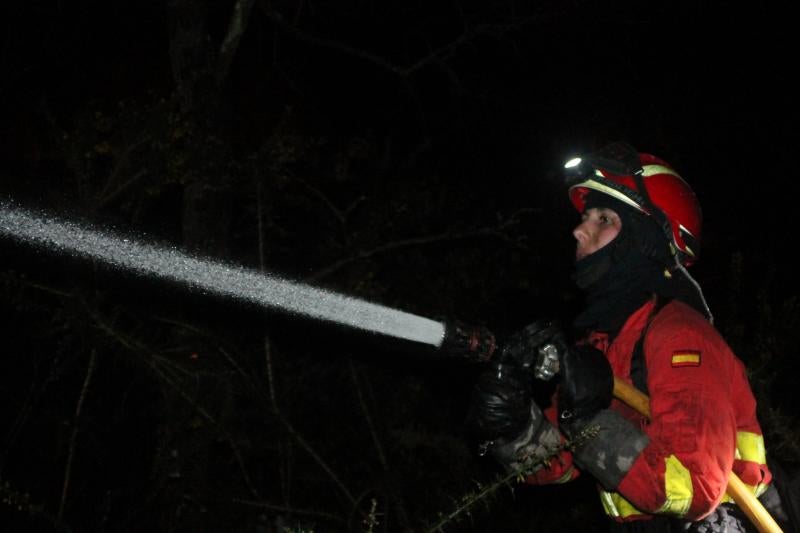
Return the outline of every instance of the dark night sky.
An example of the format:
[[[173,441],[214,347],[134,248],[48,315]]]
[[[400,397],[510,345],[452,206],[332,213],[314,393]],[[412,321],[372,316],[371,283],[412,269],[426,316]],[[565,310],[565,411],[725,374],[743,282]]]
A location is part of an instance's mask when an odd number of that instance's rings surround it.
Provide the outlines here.
[[[429,159],[440,161],[444,178],[463,188],[490,182],[497,196],[531,195],[530,204],[542,204],[536,183],[547,178],[568,154],[622,138],[673,163],[695,188],[706,210],[707,246],[723,245],[725,250],[744,245],[780,254],[785,243],[781,229],[787,222],[796,185],[790,175],[796,87],[789,73],[791,58],[787,16],[764,9],[717,7],[712,3],[649,4],[621,3],[612,8],[591,2],[545,5],[517,14],[518,27],[492,28],[504,20],[503,8],[468,4],[460,16],[456,3],[427,6],[375,5],[357,2],[340,8],[335,2],[305,5],[297,35],[277,32],[257,6],[235,61],[225,103],[242,109],[241,134],[255,139],[279,109],[291,104],[300,118],[321,134],[390,133],[401,143],[430,139]],[[42,148],[42,104],[67,122],[70,110],[168,91],[172,83],[168,51],[168,29],[161,3],[85,2],[33,2],[4,7],[6,29],[2,53],[2,154],[6,169],[1,190],[8,195],[26,198],[25,157]],[[411,76],[407,85],[376,62],[410,66],[433,50],[459,40],[465,26],[474,32],[437,66],[435,62]],[[213,38],[223,33],[228,9],[220,6],[209,18]],[[39,180],[51,188],[46,171],[38,168]]]
[[[576,220],[561,187],[559,167],[568,156],[620,139],[668,160],[694,188],[705,210],[704,256],[693,269],[711,297],[723,309],[732,300],[729,271],[733,256],[742,255],[741,277],[752,301],[785,303],[796,300],[795,269],[785,256],[795,245],[795,205],[800,186],[795,176],[797,105],[795,17],[786,8],[707,2],[634,2],[548,1],[535,4],[479,0],[431,2],[347,0],[257,2],[213,111],[195,112],[226,147],[208,167],[249,176],[254,161],[271,169],[272,161],[254,157],[279,136],[307,141],[289,179],[264,187],[275,208],[275,226],[292,229],[274,237],[279,245],[268,266],[290,277],[310,276],[337,259],[328,243],[342,236],[317,230],[331,224],[286,182],[295,178],[342,210],[364,195],[364,210],[353,209],[352,247],[488,226],[514,210],[535,208],[518,229],[530,238],[527,259],[485,244],[410,252],[361,271],[357,265],[325,280],[323,284],[433,316],[455,312],[503,328],[520,325],[544,308],[563,313],[570,303],[571,226]],[[146,178],[127,190],[122,200],[94,209],[87,201],[120,160],[116,149],[145,131],[160,132],[176,115],[176,80],[169,52],[174,29],[168,22],[168,1],[6,1],[0,11],[0,198],[86,218],[91,222],[181,245],[182,189],[190,180],[166,178],[170,166],[150,163],[173,149],[154,141],[148,151],[133,152],[127,170],[146,169]],[[6,277],[59,288],[98,283],[89,269],[3,243]],[[255,264],[253,219],[255,192],[232,178],[225,188],[234,234],[224,253],[233,261]],[[138,284],[100,275],[109,290],[104,305],[119,295],[133,313],[160,306],[202,307],[202,297]],[[212,50],[217,50],[226,31],[233,0],[215,2],[203,18]],[[202,325],[242,319],[234,305],[223,304],[195,319]],[[34,344],[35,322],[4,334],[19,346]],[[83,134],[93,167],[63,147],[78,146]],[[339,176],[336,155],[347,152],[351,162],[346,178]],[[510,280],[528,264],[536,271],[515,286]],[[33,305],[4,312],[47,316]],[[40,502],[48,499],[35,484],[25,486],[15,479]],[[115,158],[110,164],[98,147],[107,139]],[[360,158],[354,138],[365,142],[368,155]],[[515,263],[492,271],[492,260]],[[3,295],[10,300],[17,295],[6,282]],[[76,164],[90,176],[82,180],[75,172]],[[112,121],[108,134],[98,116]]]
[[[478,165],[474,179],[484,178],[496,167],[513,186],[540,179],[568,154],[619,137],[672,161],[688,178],[705,204],[712,229],[728,208],[721,205],[746,199],[775,206],[788,197],[765,185],[782,177],[793,142],[795,84],[790,79],[790,34],[784,30],[786,16],[763,9],[717,9],[712,3],[642,6],[619,4],[612,9],[587,1],[561,6],[540,6],[538,13],[520,13],[520,27],[495,29],[480,26],[499,23],[501,13],[476,5],[470,27],[477,33],[448,57],[446,68],[423,68],[411,81],[420,116],[415,116],[401,82],[374,63],[379,58],[394,65],[412,65],[431,50],[453,42],[463,35],[456,4],[400,8],[389,3],[382,9],[367,3],[338,8],[333,3],[308,6],[306,25],[294,41],[285,35],[286,64],[267,41],[272,29],[256,7],[232,74],[229,104],[254,106],[257,119],[268,118],[273,107],[293,104],[317,128],[341,133],[373,129],[417,135],[420,127],[435,138],[437,151],[456,150],[466,163],[453,173]],[[6,7],[2,78],[4,155],[12,171],[26,140],[39,132],[19,131],[42,100],[61,116],[73,108],[169,89],[171,82],[165,14],[161,3],[85,2],[29,2],[23,7]],[[259,67],[272,59],[286,76],[285,85],[271,88],[268,69]],[[226,7],[209,17],[217,22],[216,33],[225,29]],[[3,188],[13,195],[13,182]]]

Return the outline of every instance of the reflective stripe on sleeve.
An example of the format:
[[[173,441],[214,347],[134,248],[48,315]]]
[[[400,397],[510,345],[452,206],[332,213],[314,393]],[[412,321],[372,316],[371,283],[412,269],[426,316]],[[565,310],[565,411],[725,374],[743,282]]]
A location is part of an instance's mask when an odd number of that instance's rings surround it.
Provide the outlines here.
[[[760,465],[766,465],[766,455],[764,439],[762,435],[751,432],[739,431],[736,437],[736,443],[735,458],[742,461],[751,462]],[[744,483],[753,493],[757,497],[764,493],[770,485],[762,483],[755,485]],[[733,502],[732,498],[726,494],[723,498],[723,502],[729,503]]]
[[[764,440],[763,436],[751,432],[739,431],[736,437],[736,458],[741,460],[754,462],[760,464],[766,464],[766,456]]]
[[[616,492],[611,492],[600,490],[600,498],[604,509],[608,517],[626,519],[634,516],[646,514],[637,508],[620,494]]]
[[[693,498],[693,492],[691,475],[688,469],[684,467],[678,458],[673,455],[669,455],[665,460],[665,471],[664,475],[665,491],[665,502],[658,512],[680,517],[685,516],[689,509]]]
[[[665,458],[665,472],[664,476],[665,490],[665,501],[658,513],[681,517],[685,516],[688,511],[692,502],[693,494],[691,474],[673,454]],[[606,514],[612,518],[625,519],[638,515],[646,514],[638,509],[619,493],[600,490],[600,497]]]

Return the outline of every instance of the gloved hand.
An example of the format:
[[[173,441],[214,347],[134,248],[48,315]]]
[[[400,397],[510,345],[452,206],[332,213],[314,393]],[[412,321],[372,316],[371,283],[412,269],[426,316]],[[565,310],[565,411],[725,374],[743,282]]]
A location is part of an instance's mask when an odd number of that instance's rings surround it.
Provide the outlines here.
[[[602,352],[589,345],[572,346],[561,354],[560,362],[560,369],[561,381],[558,394],[559,422],[566,430],[571,425],[587,420],[610,405],[613,395],[614,378],[612,370],[608,361]]]
[[[532,375],[528,370],[513,364],[496,363],[480,375],[474,388],[468,413],[468,421],[475,436],[482,441],[493,441],[499,439],[511,440],[518,436],[525,428],[530,418],[532,395]]]
[[[468,416],[473,433],[480,441],[480,454],[488,453],[508,471],[533,473],[542,467],[541,459],[552,455],[560,443],[562,438],[558,430],[547,421],[541,410],[532,400],[532,375],[530,370],[510,363],[497,363],[480,376],[474,389]]]
[[[587,419],[610,405],[613,394],[613,374],[605,355],[594,347],[587,345],[569,346],[561,329],[556,323],[549,321],[536,321],[510,337],[505,343],[500,360],[521,367],[534,374],[541,379],[549,379],[555,372],[561,376],[558,404],[562,424],[568,425],[578,420]]]
[[[558,391],[559,427],[576,445],[573,451],[574,460],[584,471],[588,471],[608,490],[616,490],[638,455],[645,449],[649,442],[648,436],[617,412],[607,409],[613,396],[614,377],[610,364],[602,352],[588,345],[572,346],[561,356],[560,363],[561,382]],[[596,428],[597,433],[582,442],[579,434],[588,427]]]
[[[541,357],[540,352],[541,348],[546,345],[552,345],[557,352],[566,350],[566,342],[561,329],[555,322],[544,320],[539,320],[532,323],[521,330],[511,335],[503,344],[503,349],[500,355],[500,361],[510,363],[528,369],[533,369],[538,363]]]

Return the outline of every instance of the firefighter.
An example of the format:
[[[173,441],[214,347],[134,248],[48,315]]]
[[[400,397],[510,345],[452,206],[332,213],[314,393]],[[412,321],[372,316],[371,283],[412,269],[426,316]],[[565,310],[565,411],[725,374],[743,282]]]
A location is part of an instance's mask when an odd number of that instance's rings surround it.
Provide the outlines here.
[[[762,431],[756,416],[756,403],[743,366],[711,323],[713,319],[700,287],[685,268],[698,259],[702,220],[700,206],[691,188],[669,164],[654,156],[638,152],[627,144],[617,142],[589,156],[568,162],[569,197],[582,219],[572,233],[577,242],[573,279],[586,295],[586,305],[575,319],[569,338],[550,323],[536,323],[511,339],[503,360],[480,377],[474,391],[470,419],[485,449],[506,468],[525,471],[528,484],[566,483],[585,471],[597,480],[602,506],[611,520],[611,531],[749,531],[750,523],[724,493],[731,470],[782,520],[766,459]],[[531,370],[518,363],[514,345],[530,348],[530,338],[558,347],[559,383],[551,405],[542,411],[532,400]],[[612,396],[614,376],[650,395],[651,416],[648,420]],[[558,450],[558,457],[543,463],[540,459]],[[572,444],[572,449],[562,446],[567,438]]]

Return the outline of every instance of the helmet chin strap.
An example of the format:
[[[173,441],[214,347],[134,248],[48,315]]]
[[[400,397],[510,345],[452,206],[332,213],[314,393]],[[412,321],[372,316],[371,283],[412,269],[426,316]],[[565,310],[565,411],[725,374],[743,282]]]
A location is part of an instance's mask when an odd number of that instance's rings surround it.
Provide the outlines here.
[[[640,167],[633,172],[633,177],[643,201],[643,204],[658,223],[670,243],[670,249],[676,269],[681,272],[697,291],[709,321],[713,326],[714,318],[700,285],[691,275],[688,270],[682,263],[680,259],[681,252],[677,247],[672,244],[673,240],[672,229],[665,213],[653,203],[645,186],[643,175],[643,169]]]
[[[714,317],[705,298],[704,294],[700,285],[690,274],[685,266],[681,263],[677,254],[674,254],[674,260],[676,269],[680,271],[693,286],[696,290],[704,307],[707,316],[709,321],[713,326],[714,323]]]

